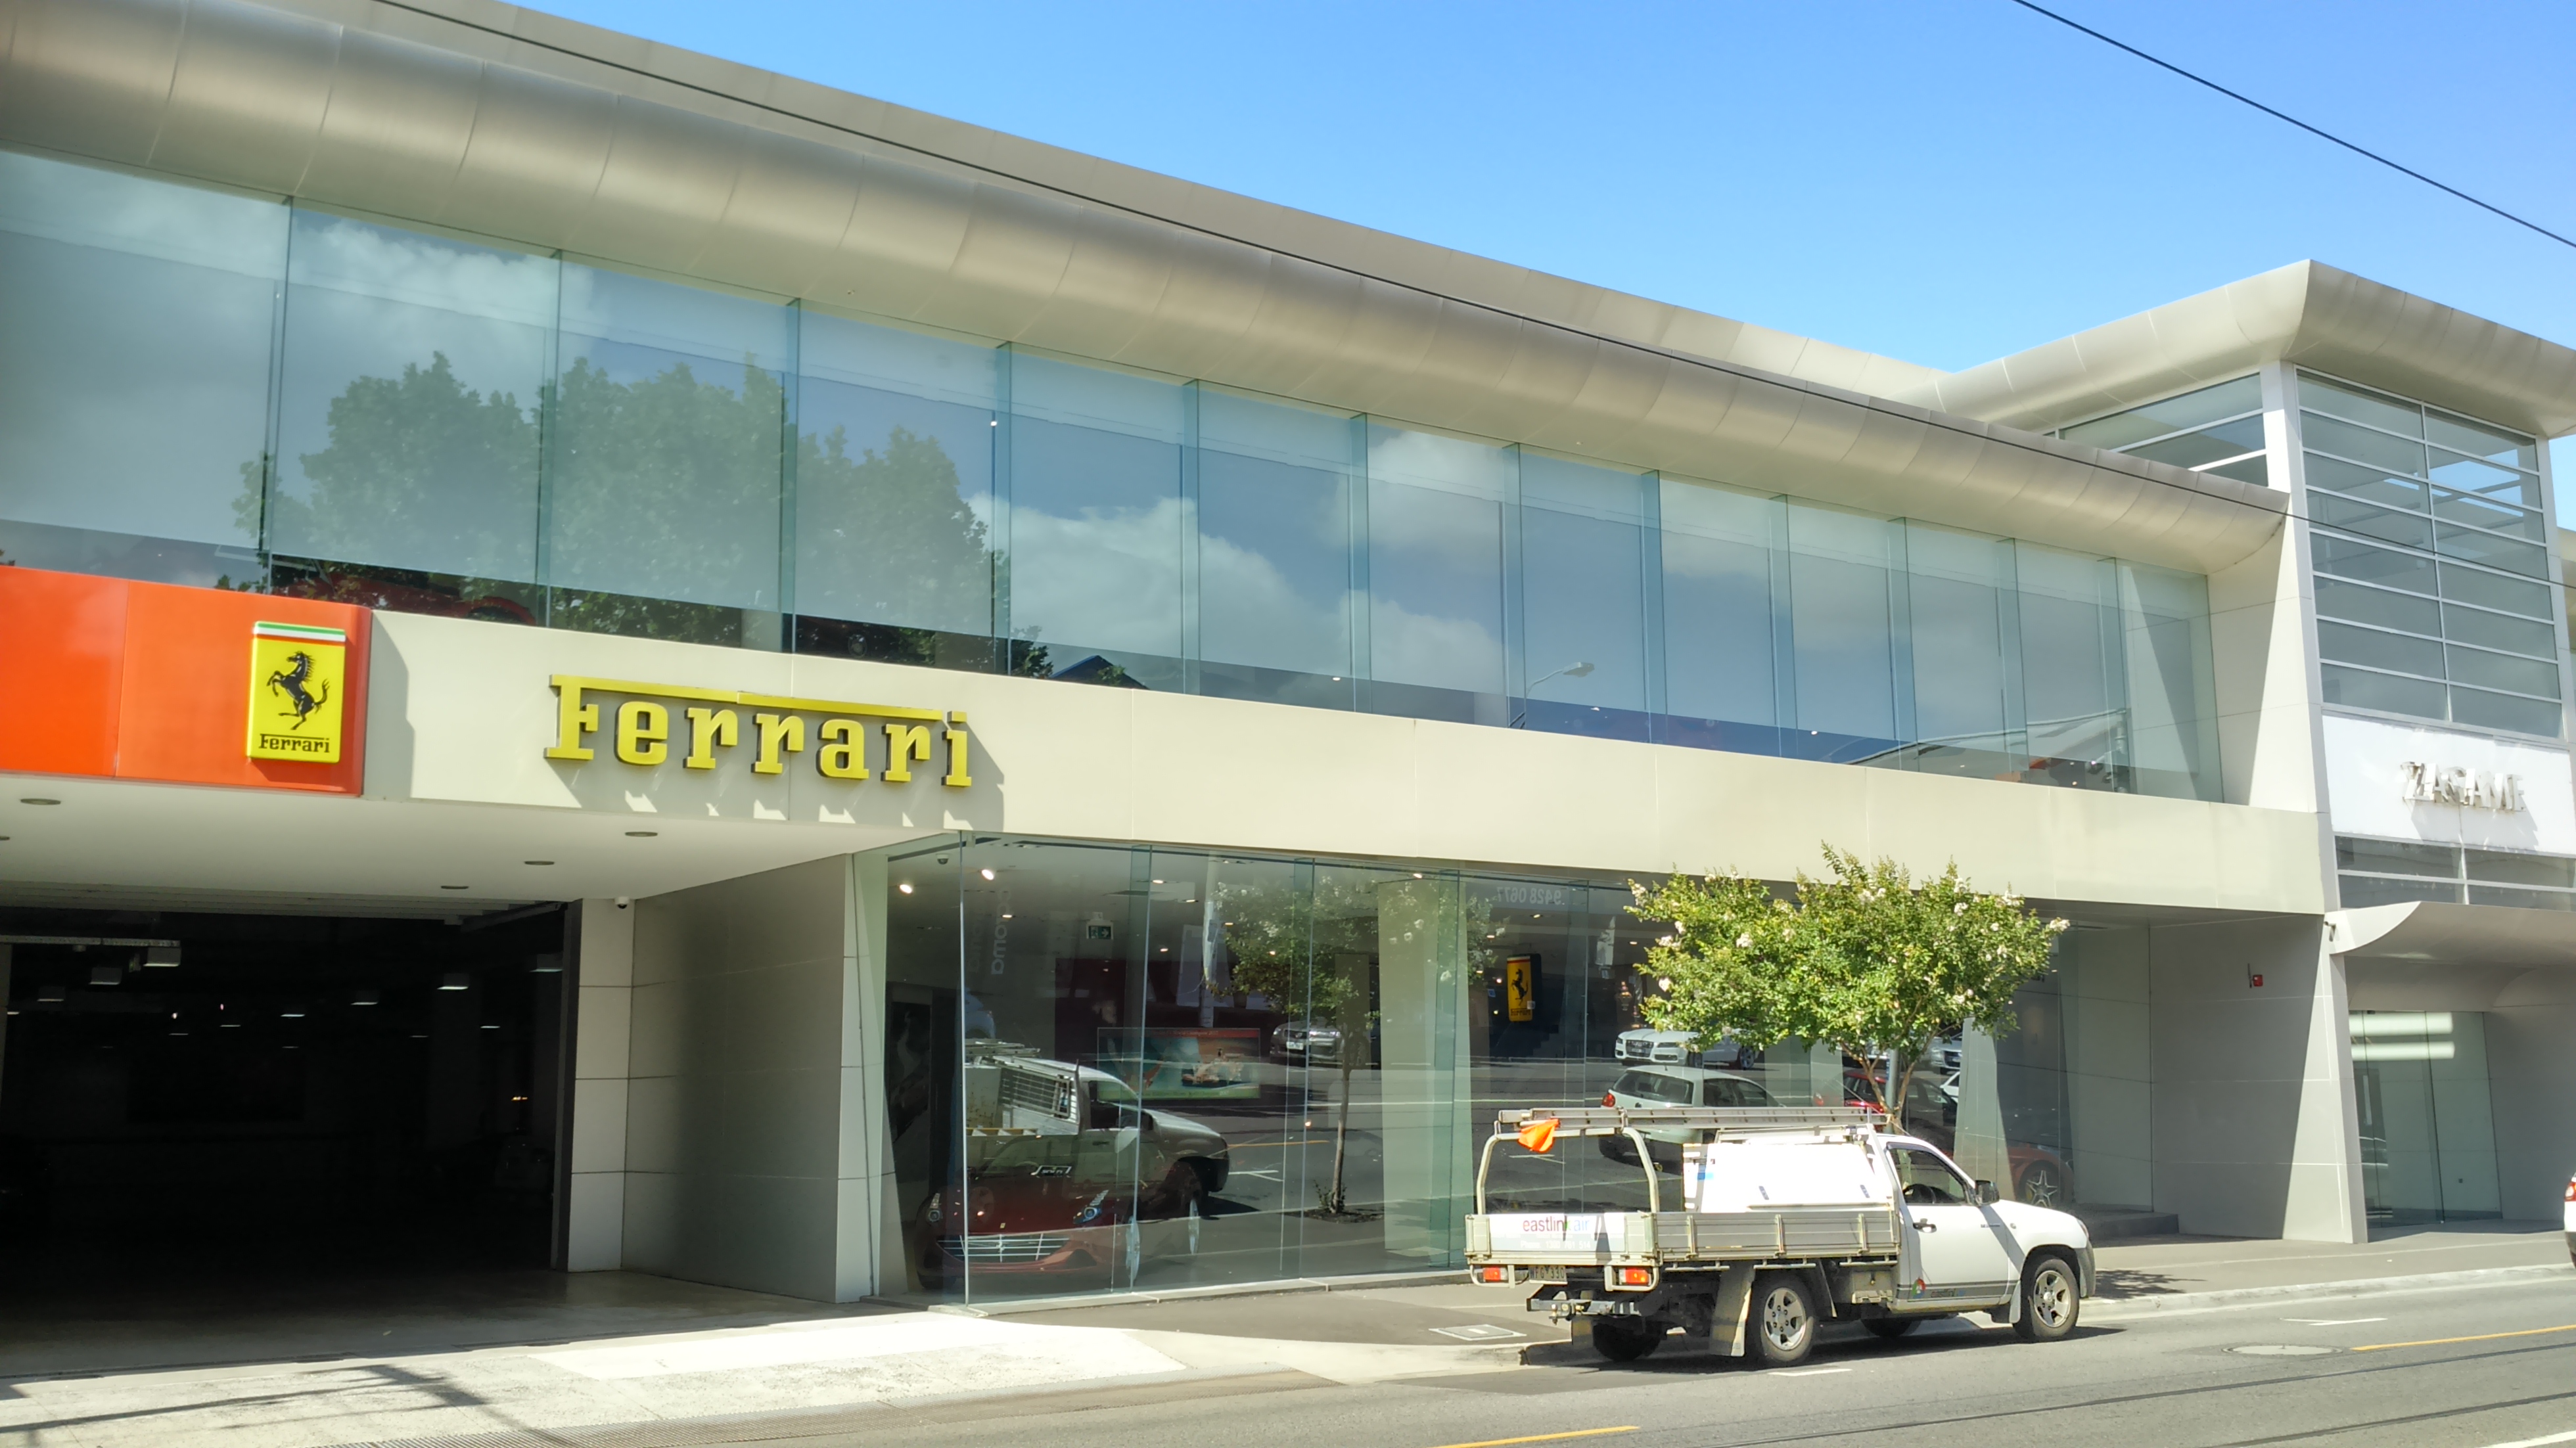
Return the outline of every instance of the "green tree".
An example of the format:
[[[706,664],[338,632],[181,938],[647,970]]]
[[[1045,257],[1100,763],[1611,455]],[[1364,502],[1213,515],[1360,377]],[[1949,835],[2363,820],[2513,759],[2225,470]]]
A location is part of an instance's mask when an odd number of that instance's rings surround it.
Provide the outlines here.
[[[558,426],[551,505],[552,560],[558,581],[619,582],[611,591],[742,607],[783,608],[776,595],[785,390],[776,374],[746,363],[738,388],[697,380],[688,363],[676,363],[655,375],[624,384],[586,357],[564,371],[555,399]]]
[[[859,620],[937,620],[937,628],[972,634],[989,631],[994,574],[986,523],[968,505],[955,463],[937,440],[895,425],[880,449],[870,447],[851,457],[846,429],[836,425],[830,432],[800,437],[798,543],[800,570],[816,575],[808,583],[833,599],[833,609]]]
[[[268,500],[270,546],[309,556],[381,561],[394,549],[428,539],[457,574],[515,577],[532,561],[540,437],[535,416],[510,393],[479,393],[462,385],[445,354],[434,352],[427,368],[407,363],[398,378],[358,377],[328,404],[329,445],[298,457],[311,494],[303,498],[281,493]]]
[[[1735,875],[1673,878],[1656,888],[1634,883],[1633,915],[1672,927],[1650,949],[1648,966],[1658,990],[1641,1004],[1644,1016],[1658,1028],[1726,1035],[1755,1048],[1791,1040],[1827,1044],[1868,1063],[1870,1086],[1900,1129],[1907,1090],[1933,1039],[1965,1025],[2000,1037],[2018,1027],[2010,1002],[2016,991],[2049,968],[2054,942],[2068,922],[2038,917],[2014,894],[1976,892],[1951,862],[1936,879],[1918,882],[1890,859],[1871,864],[1827,845],[1828,879],[1799,874],[1792,899],[1778,898],[1764,882]]]
[[[245,463],[234,509],[246,532],[274,551],[366,565],[413,566],[425,555],[464,569],[467,592],[507,592],[500,580],[525,578],[536,531],[540,458],[551,451],[555,576],[616,581],[622,589],[557,588],[552,622],[588,630],[733,645],[745,644],[739,607],[688,600],[739,599],[765,584],[770,608],[785,610],[775,591],[785,418],[781,378],[746,364],[739,387],[698,380],[686,362],[625,382],[586,358],[575,361],[544,399],[554,440],[545,446],[539,412],[511,394],[467,389],[442,352],[405,367],[398,377],[357,377],[327,406],[328,445],[299,457],[307,487],[294,493],[266,488],[268,458]],[[803,559],[852,580],[865,602],[858,621],[920,616],[987,621],[995,566],[984,525],[962,497],[957,468],[936,440],[899,427],[854,457],[844,428],[795,439]],[[902,661],[935,662],[928,631],[892,627]],[[1016,651],[1042,673],[1044,649]]]

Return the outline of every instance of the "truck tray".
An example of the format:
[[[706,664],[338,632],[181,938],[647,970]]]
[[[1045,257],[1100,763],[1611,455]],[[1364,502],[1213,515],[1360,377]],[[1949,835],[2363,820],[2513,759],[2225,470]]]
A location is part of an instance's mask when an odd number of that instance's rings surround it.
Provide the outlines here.
[[[1895,1256],[1899,1249],[1900,1218],[1892,1207],[1874,1204],[1848,1207],[1821,1206],[1711,1213],[1691,1212],[1583,1213],[1515,1212],[1471,1215],[1466,1218],[1466,1257],[1471,1265],[1563,1266],[1658,1265],[1680,1267],[1762,1261]]]

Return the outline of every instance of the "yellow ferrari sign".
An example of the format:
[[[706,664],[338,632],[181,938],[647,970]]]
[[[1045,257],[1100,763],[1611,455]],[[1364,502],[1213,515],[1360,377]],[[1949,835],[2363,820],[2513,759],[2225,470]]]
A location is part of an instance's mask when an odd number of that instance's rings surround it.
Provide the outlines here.
[[[1511,1023],[1534,1022],[1537,1012],[1537,962],[1533,956],[1512,956],[1505,961],[1505,990],[1506,1016]]]
[[[250,702],[247,753],[250,758],[336,764],[341,756],[347,634],[341,629],[258,621],[253,628]]]

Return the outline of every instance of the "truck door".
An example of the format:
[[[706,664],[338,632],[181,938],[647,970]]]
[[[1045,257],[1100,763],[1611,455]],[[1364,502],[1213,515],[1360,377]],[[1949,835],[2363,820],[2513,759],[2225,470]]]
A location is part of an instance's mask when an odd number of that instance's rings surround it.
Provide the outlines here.
[[[1982,1306],[2008,1299],[2017,1281],[2019,1265],[1998,1224],[1975,1198],[1972,1186],[1947,1160],[1926,1146],[1893,1146],[1888,1152],[1895,1168],[1903,1204],[1905,1281],[1900,1284],[1897,1306],[1930,1305],[1940,1301]]]

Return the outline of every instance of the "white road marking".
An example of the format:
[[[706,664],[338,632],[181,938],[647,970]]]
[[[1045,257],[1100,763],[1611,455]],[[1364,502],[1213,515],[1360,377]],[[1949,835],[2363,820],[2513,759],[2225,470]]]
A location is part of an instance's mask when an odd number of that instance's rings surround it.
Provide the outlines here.
[[[1852,1372],[1851,1368],[1837,1367],[1801,1370],[1773,1371],[1768,1376],[1778,1378],[1788,1378]]]
[[[2389,1319],[2382,1317],[2369,1317],[2358,1319],[2341,1319],[2329,1320],[2307,1319],[2283,1319],[2283,1321],[2305,1325],[2335,1326],[2344,1325],[2356,1325],[2383,1322]]]
[[[2484,1448],[2542,1448],[2542,1445],[2549,1445],[2576,1442],[2576,1430],[2547,1436],[2488,1445]]]

